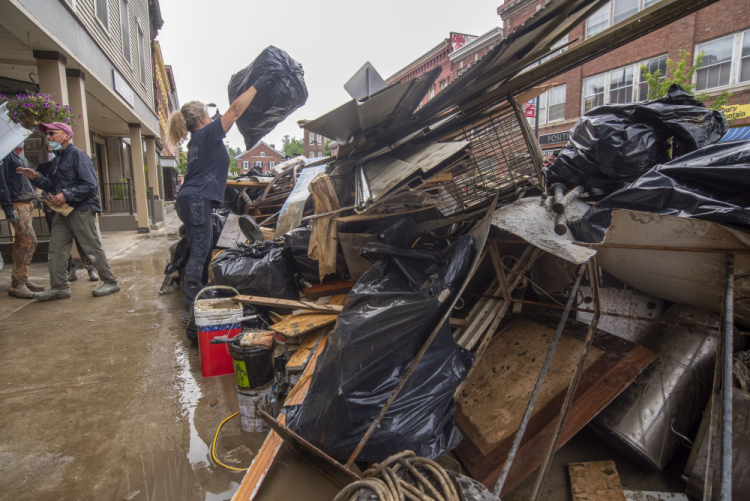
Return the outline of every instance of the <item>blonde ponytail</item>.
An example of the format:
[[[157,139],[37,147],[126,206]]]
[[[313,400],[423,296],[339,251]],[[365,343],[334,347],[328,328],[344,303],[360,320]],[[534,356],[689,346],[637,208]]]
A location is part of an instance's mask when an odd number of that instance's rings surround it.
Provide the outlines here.
[[[180,111],[174,113],[170,118],[168,125],[168,139],[171,145],[175,147],[179,146],[187,137],[187,132],[193,132],[199,129],[200,123],[200,119],[208,116],[205,105],[198,101],[191,101],[182,106]]]

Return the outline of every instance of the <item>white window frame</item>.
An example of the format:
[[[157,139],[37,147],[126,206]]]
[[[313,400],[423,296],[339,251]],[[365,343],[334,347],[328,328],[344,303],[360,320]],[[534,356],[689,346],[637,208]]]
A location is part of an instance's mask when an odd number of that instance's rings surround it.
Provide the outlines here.
[[[146,86],[147,78],[146,53],[146,39],[145,34],[141,26],[140,20],[136,18],[136,23],[137,29],[136,34],[138,45],[139,75],[139,80],[144,87]]]
[[[565,120],[565,114],[563,111],[563,117],[552,120],[549,120],[550,100],[551,91],[559,90],[559,89],[564,88],[565,99],[561,102],[553,104],[556,106],[562,104],[564,108],[567,101],[567,84],[562,84],[539,95],[538,104],[535,111],[537,117],[529,121],[532,126],[536,125],[533,120],[539,120],[539,126],[541,126],[552,123],[552,124]]]
[[[431,87],[429,91],[428,98],[430,100],[434,98],[435,92],[434,87],[435,86]]]
[[[260,157],[265,157],[265,152],[261,151],[260,153]]]
[[[124,58],[128,64],[132,66],[132,55],[131,32],[129,10],[129,4],[128,0],[119,0],[121,37],[123,43],[122,52]],[[127,27],[127,37],[125,33],[125,26]],[[123,19],[127,24],[123,27]],[[123,5],[125,10],[123,13]],[[126,51],[126,46],[127,48],[127,54]]]
[[[629,65],[611,69],[604,72],[588,76],[582,79],[581,86],[581,110],[582,114],[586,113],[585,104],[587,96],[585,94],[585,82],[590,79],[604,76],[604,99],[602,105],[607,105],[612,104],[610,97],[611,88],[610,79],[612,72],[630,67],[632,67],[633,73],[632,93],[630,102],[639,102],[648,99],[648,96],[640,96],[640,84],[645,83],[642,79],[641,70],[641,65],[646,65],[652,60],[667,56],[667,54],[661,54],[642,61]]]
[[[250,166],[250,162],[248,161],[242,161],[242,166],[243,170],[249,170]]]
[[[315,133],[311,132],[309,134],[309,143],[310,145],[314,145],[315,143]]]
[[[695,45],[694,50],[695,58],[701,53],[700,47],[708,43],[727,38],[734,37],[733,42],[729,81],[727,85],[720,86],[703,89],[696,89],[696,92],[706,92],[711,93],[717,91],[722,91],[740,85],[745,85],[750,84],[750,80],[740,82],[739,80],[741,65],[741,53],[745,35],[750,37],[750,30],[746,29],[727,35],[708,40],[703,41]],[[697,85],[698,73],[698,69],[693,76],[693,83]]]
[[[322,144],[321,139],[321,135],[319,134],[317,134],[317,140],[318,144]]]
[[[638,0],[638,6],[636,11],[631,15],[615,24],[614,19],[615,16],[614,9],[615,0],[611,0],[608,4],[600,9],[601,10],[609,9],[608,22],[607,26],[593,34],[589,34],[590,22],[591,17],[587,18],[584,29],[584,33],[585,39],[591,38],[615,25],[620,23],[634,16],[638,13],[648,8],[658,0]],[[599,12],[598,10],[595,14]]]
[[[269,164],[269,169],[273,169],[271,168],[275,167],[276,163],[274,161],[270,161]]]
[[[262,169],[262,162],[260,161],[256,161],[255,164],[256,167],[261,167]]]
[[[641,66],[645,65],[647,66],[651,61],[656,60],[663,58],[668,58],[668,54],[663,54],[651,58],[638,64],[636,70],[637,68],[637,75],[635,75],[635,80],[634,85],[637,91],[636,102],[640,102],[648,100],[648,88],[647,86],[645,95],[641,95],[640,85],[648,83],[642,79]],[[665,71],[660,79],[661,80],[665,79],[667,75],[667,70],[665,65]]]
[[[741,73],[743,64],[746,63],[750,66],[750,54],[746,57],[746,61],[742,61],[743,57],[742,56],[742,49],[746,40],[750,41],[750,30],[747,30],[742,33],[742,38],[740,41],[739,51],[739,55],[738,74],[737,72],[738,78],[738,84],[750,83],[750,79],[740,82],[739,77]]]
[[[94,10],[95,18],[104,31],[109,34],[110,21],[109,10],[109,0],[104,0],[106,8],[106,23],[101,21],[99,17],[99,13],[98,0],[94,0]]]

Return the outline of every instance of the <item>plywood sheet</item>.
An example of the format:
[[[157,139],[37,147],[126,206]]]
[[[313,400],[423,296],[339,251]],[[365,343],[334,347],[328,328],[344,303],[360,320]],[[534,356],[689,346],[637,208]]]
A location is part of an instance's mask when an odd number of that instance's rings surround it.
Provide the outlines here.
[[[462,429],[474,437],[473,441],[482,454],[488,454],[502,441],[513,436],[520,424],[530,397],[545,360],[555,329],[529,317],[522,317],[508,329],[498,335],[478,362],[462,392],[458,403],[457,422]],[[541,411],[552,399],[569,385],[583,345],[583,341],[564,333],[559,341],[551,364],[535,406],[535,412]],[[586,362],[586,368],[592,365],[604,352],[593,346]]]
[[[319,314],[313,313],[311,314],[303,314],[291,317],[269,327],[271,329],[288,337],[295,337],[300,336],[321,327],[335,322],[338,317],[336,314]]]
[[[568,467],[571,484],[571,492],[573,501],[626,501],[614,461],[600,461],[596,462],[570,463]]]

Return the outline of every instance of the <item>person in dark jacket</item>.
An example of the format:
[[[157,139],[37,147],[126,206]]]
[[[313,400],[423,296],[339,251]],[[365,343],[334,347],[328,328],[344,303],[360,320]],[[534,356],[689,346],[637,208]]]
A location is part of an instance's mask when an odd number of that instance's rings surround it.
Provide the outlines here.
[[[34,190],[29,181],[26,177],[16,172],[17,167],[26,167],[20,156],[23,150],[23,142],[2,160],[0,167],[0,201],[7,218],[12,224],[14,231],[14,240],[12,256],[13,266],[9,295],[25,299],[34,298],[34,292],[44,291],[44,287],[28,280],[29,267],[37,245],[37,240],[32,222],[33,204],[35,197]]]
[[[46,136],[52,149],[61,151],[56,159],[56,168],[50,176],[46,177],[31,169],[19,167],[17,172],[26,176],[37,186],[54,197],[49,202],[53,209],[63,209],[66,204],[73,209],[66,215],[58,211],[52,223],[49,247],[49,264],[51,289],[34,295],[35,299],[45,301],[70,297],[67,264],[74,238],[78,241],[87,257],[94,265],[104,283],[91,293],[95,296],[103,296],[120,291],[119,284],[109,265],[101,243],[97,236],[95,215],[101,211],[98,193],[98,183],[90,157],[76,148],[72,141],[73,133],[70,127],[63,123],[40,124],[39,128]]]
[[[229,168],[230,159],[223,140],[234,123],[244,112],[258,93],[267,88],[271,75],[262,78],[236,99],[224,115],[212,121],[204,104],[198,101],[188,102],[169,118],[169,142],[177,147],[191,134],[187,156],[187,171],[175,202],[175,206],[178,216],[185,226],[190,256],[185,266],[183,288],[185,297],[182,321],[188,324],[197,293],[203,288],[203,268],[212,248],[212,209],[223,202]]]

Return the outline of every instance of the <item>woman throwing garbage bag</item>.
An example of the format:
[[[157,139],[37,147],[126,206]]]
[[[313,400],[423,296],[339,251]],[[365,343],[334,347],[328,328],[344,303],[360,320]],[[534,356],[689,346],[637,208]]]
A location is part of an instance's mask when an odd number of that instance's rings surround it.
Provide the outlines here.
[[[196,295],[202,289],[203,269],[212,246],[212,208],[222,203],[229,171],[230,158],[223,141],[230,128],[249,106],[258,93],[264,93],[273,77],[269,74],[260,78],[246,91],[236,98],[223,116],[212,121],[204,104],[198,101],[191,101],[182,106],[180,110],[171,116],[168,127],[169,142],[177,147],[190,135],[187,154],[187,171],[175,203],[178,216],[185,226],[189,253],[183,276],[183,286],[185,297],[182,321],[188,323]]]

